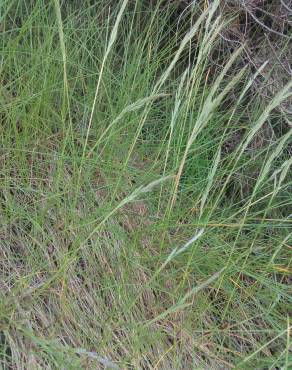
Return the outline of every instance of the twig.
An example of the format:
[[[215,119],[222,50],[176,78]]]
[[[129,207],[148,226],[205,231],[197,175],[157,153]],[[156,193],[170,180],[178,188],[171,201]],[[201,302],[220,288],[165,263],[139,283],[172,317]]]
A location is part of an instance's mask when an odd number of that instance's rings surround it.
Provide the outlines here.
[[[245,9],[256,22],[264,28],[270,32],[278,35],[282,37],[284,37],[290,39],[290,37],[282,33],[272,29],[271,28],[267,26],[257,18],[245,3],[244,0],[243,0],[243,4]]]
[[[268,37],[267,36],[266,34],[265,36],[268,42],[275,57],[281,66],[288,74],[289,75],[291,76],[292,75],[291,70],[287,69],[287,68],[284,64],[279,58],[279,56],[278,56],[276,51],[270,41]]]
[[[292,9],[290,8],[289,7],[284,1],[285,0],[281,0],[281,3],[286,10],[291,13],[292,13]]]

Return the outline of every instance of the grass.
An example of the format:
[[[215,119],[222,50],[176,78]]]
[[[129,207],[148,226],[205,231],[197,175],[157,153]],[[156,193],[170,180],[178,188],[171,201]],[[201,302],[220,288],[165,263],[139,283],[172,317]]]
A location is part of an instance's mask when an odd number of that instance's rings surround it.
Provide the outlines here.
[[[242,50],[237,48],[228,60],[212,61],[224,25],[216,15],[216,1],[197,18],[195,6],[182,14],[179,27],[175,27],[175,10],[155,4],[150,8],[139,1],[107,2],[103,0],[78,2],[3,0],[0,5],[1,23],[0,228],[1,299],[0,304],[0,360],[2,369],[100,369],[288,369],[292,366],[291,343],[291,172],[291,129],[282,124],[285,114],[276,108],[291,95],[291,82],[267,103],[263,103],[253,88],[253,83],[260,71],[254,74],[240,66]]]

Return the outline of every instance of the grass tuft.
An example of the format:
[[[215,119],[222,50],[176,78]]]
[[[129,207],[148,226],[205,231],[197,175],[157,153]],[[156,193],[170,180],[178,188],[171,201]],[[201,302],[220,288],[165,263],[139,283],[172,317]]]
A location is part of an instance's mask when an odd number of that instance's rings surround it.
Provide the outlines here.
[[[220,50],[228,22],[222,15],[222,1],[207,2],[202,9],[198,1],[180,11],[173,3],[130,1],[110,2],[101,0],[78,2],[42,1],[29,2],[14,0],[0,3],[1,34],[0,143],[0,362],[2,369],[245,369],[288,369],[292,367],[291,346],[291,283],[292,265],[291,242],[291,130],[288,113],[283,108],[291,98],[291,81],[284,85],[268,99],[261,98],[270,81],[262,79],[261,91],[254,88],[269,63],[264,61],[254,69],[244,62],[245,45],[234,48],[227,56]]]

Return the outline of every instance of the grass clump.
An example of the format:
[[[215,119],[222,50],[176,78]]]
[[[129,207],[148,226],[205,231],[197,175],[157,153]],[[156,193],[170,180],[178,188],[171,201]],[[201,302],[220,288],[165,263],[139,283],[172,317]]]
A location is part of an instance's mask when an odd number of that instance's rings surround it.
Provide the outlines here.
[[[41,1],[29,2],[16,0],[1,2],[1,34],[0,217],[1,268],[0,339],[1,365],[3,369],[65,368],[164,369],[289,369],[292,363],[290,339],[291,275],[291,131],[287,122],[290,116],[283,110],[276,110],[291,97],[291,81],[267,102],[254,90],[254,83],[267,64],[252,72],[241,64],[242,48],[235,48],[230,56],[222,61],[217,52],[225,25],[218,13],[219,0],[198,11],[195,5],[182,12],[177,28],[175,6],[156,3],[150,7],[139,1],[106,2],[102,0],[79,2]]]

